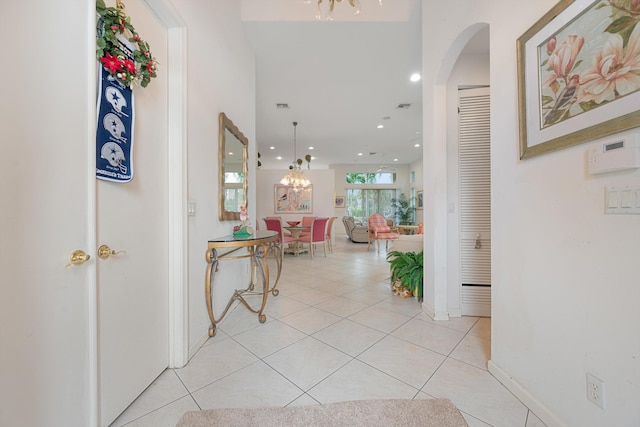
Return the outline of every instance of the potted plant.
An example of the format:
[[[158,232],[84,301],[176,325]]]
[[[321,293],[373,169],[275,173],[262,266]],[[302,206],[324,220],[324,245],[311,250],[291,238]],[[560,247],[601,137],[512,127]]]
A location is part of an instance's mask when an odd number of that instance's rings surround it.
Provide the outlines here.
[[[392,251],[388,253],[386,258],[390,265],[391,277],[391,282],[395,293],[402,295],[404,297],[414,295],[420,302],[423,297],[423,251],[417,252],[408,252]]]
[[[409,199],[403,192],[399,197],[391,199],[392,205],[395,210],[395,215],[399,225],[412,225],[415,211],[415,205],[412,199]]]

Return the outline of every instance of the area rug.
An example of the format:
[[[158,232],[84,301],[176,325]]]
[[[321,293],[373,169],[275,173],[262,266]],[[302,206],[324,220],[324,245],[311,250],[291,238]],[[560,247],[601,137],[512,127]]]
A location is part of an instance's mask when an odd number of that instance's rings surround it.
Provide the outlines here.
[[[459,411],[449,399],[419,399],[413,400],[405,399],[393,400],[367,400],[339,402],[313,406],[222,409],[197,411],[185,413],[178,423],[176,427],[245,426],[257,427],[288,426],[333,426],[365,427],[376,426],[469,427]]]

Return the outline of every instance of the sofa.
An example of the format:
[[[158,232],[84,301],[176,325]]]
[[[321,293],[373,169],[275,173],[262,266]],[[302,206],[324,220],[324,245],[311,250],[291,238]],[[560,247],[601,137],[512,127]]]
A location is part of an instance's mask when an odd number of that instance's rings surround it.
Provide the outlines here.
[[[345,229],[346,234],[352,242],[359,243],[368,243],[368,227],[356,221],[352,216],[346,216],[342,218]]]

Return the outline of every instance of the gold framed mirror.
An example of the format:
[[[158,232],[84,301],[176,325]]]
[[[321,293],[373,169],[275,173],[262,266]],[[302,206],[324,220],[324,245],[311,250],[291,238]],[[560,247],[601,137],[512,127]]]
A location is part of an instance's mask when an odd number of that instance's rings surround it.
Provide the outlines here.
[[[219,202],[219,219],[223,221],[240,219],[240,208],[243,204],[247,208],[247,185],[248,163],[248,140],[243,134],[224,113],[219,113],[219,190],[218,194]]]

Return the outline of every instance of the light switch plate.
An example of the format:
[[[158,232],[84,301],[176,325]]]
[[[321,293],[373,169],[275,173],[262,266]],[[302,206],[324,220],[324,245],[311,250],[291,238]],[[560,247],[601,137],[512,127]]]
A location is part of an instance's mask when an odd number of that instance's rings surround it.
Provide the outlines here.
[[[608,214],[640,214],[640,186],[610,186],[605,188],[605,212]]]

